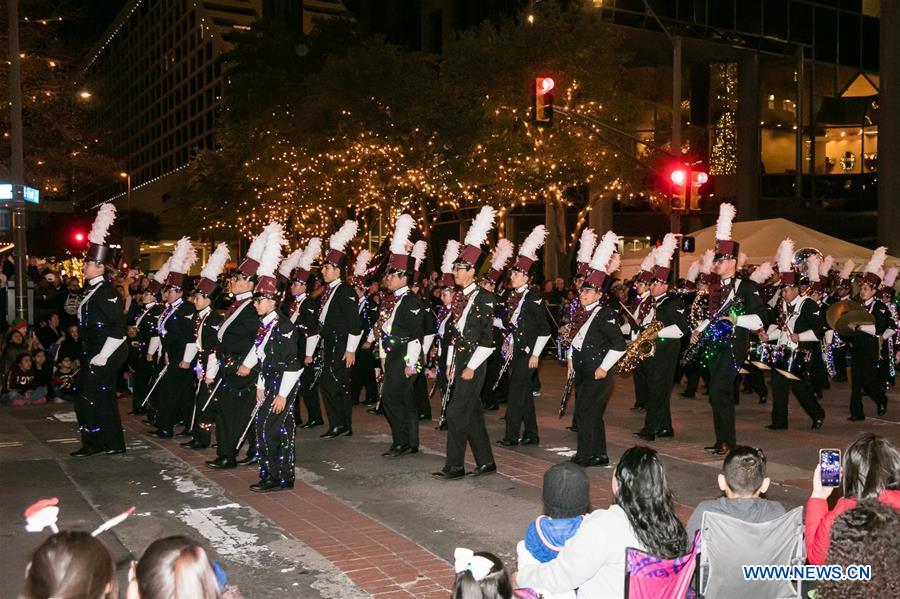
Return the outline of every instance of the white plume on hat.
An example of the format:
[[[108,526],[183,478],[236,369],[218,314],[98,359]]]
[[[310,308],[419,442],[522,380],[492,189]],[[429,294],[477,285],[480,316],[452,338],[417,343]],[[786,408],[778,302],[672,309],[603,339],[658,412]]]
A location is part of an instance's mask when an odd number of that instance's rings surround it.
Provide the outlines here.
[[[116,218],[116,207],[111,203],[105,203],[100,208],[93,222],[92,227],[88,235],[88,240],[92,243],[98,245],[103,245],[108,235],[110,229]]]
[[[486,240],[488,234],[494,226],[494,222],[496,211],[492,206],[483,206],[473,221],[465,236],[464,243],[471,246],[480,247]]]
[[[875,274],[877,275],[882,268],[886,259],[887,248],[884,246],[879,246],[873,253],[868,263],[865,268],[865,272]]]
[[[820,276],[821,260],[817,254],[810,254],[807,258],[807,275],[811,283],[820,282]]]
[[[618,236],[611,230],[605,233],[596,248],[590,264],[590,268],[596,271],[601,271],[606,272],[606,269],[618,245]]]
[[[607,274],[611,274],[615,272],[620,269],[621,263],[621,254],[617,253],[614,253],[607,266],[605,270],[606,270]]]
[[[889,288],[893,288],[900,270],[895,266],[889,268],[886,273],[883,279],[883,286]]]
[[[491,255],[491,268],[498,271],[502,271],[506,266],[508,262],[512,257],[515,251],[515,246],[511,241],[505,238],[501,238],[497,243]]]
[[[687,274],[685,278],[685,281],[696,282],[700,272],[700,260],[694,260],[690,265]]]
[[[535,226],[520,246],[518,254],[534,261],[537,261],[537,252],[544,244],[548,233],[546,228],[543,224]]]
[[[715,236],[717,240],[731,240],[732,230],[732,224],[736,214],[736,208],[730,202],[721,204],[716,226]]]
[[[739,252],[737,260],[736,268],[739,270],[743,268],[748,258],[747,254],[743,252]]]
[[[591,259],[593,252],[597,242],[597,235],[592,228],[585,227],[582,231],[579,241],[579,246],[576,258],[577,263],[589,263]]]
[[[290,278],[291,273],[298,266],[303,254],[303,249],[299,248],[290,253],[281,263],[278,269],[278,273],[285,278]]]
[[[460,244],[457,240],[450,239],[447,243],[442,257],[441,268],[442,273],[453,273],[453,265],[459,256]]]
[[[364,275],[373,256],[372,252],[366,249],[362,249],[358,254],[354,265],[353,276],[359,277]],[[393,239],[392,241],[392,252],[393,250]],[[401,252],[405,254],[405,251]]]
[[[272,223],[270,223],[252,240],[246,254],[246,257],[259,262],[262,256],[266,243],[266,237],[271,230],[270,228]]]
[[[421,265],[424,261],[426,257],[427,247],[427,242],[421,239],[416,241],[412,249],[411,254],[415,261],[415,269],[418,271]]]
[[[343,253],[349,242],[356,236],[358,229],[358,222],[354,220],[346,220],[338,231],[333,234],[329,239],[329,248]],[[407,253],[404,248],[401,253]]]
[[[156,271],[153,276],[153,280],[160,284],[164,284],[166,279],[168,275],[171,270],[172,256],[169,256],[165,263]]]
[[[282,257],[282,247],[287,243],[280,225],[275,222],[266,227],[268,230],[266,244],[259,262],[258,275],[263,276],[274,277],[276,269]]]
[[[654,261],[656,266],[667,268],[669,267],[678,244],[678,239],[676,235],[672,233],[667,233],[664,237],[662,242],[656,249],[654,256]]]
[[[223,272],[226,264],[230,257],[228,246],[225,242],[220,242],[214,251],[209,257],[200,274],[201,277],[214,281],[218,279],[219,275]]]
[[[775,258],[779,272],[784,273],[791,271],[791,265],[794,253],[795,244],[793,240],[789,238],[786,238],[780,243],[776,252]]]
[[[395,223],[394,229],[390,245],[390,252],[393,254],[408,254],[407,246],[411,232],[415,227],[415,219],[410,215],[405,213],[400,215]]]
[[[832,269],[834,264],[834,259],[832,255],[827,255],[824,259],[819,266],[819,277],[827,277]]]
[[[643,259],[640,266],[640,271],[651,271],[655,262],[655,254],[657,247],[652,247],[649,252]]]
[[[170,267],[172,272],[184,274],[188,272],[198,258],[196,250],[193,246],[189,238],[185,236],[177,242],[173,253]]]
[[[767,261],[761,264],[750,274],[749,278],[760,286],[771,278],[774,273],[774,270],[771,262]]]
[[[307,244],[303,251],[303,253],[297,267],[301,268],[307,271],[311,269],[313,261],[321,255],[322,245],[322,239],[319,237],[312,237]]]
[[[700,272],[704,274],[709,274],[712,272],[712,268],[714,260],[715,253],[713,249],[707,249],[703,254],[701,263]]]
[[[844,280],[849,279],[854,270],[856,266],[855,262],[849,258],[843,265],[839,273],[839,279]]]

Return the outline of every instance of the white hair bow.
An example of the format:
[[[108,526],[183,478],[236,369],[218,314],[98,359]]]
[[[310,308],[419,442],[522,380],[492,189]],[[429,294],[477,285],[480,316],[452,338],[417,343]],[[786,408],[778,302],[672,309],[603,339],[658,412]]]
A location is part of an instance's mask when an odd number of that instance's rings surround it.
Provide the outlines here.
[[[454,552],[455,570],[456,574],[466,571],[470,571],[476,582],[479,582],[490,573],[494,565],[492,561],[482,556],[475,556],[472,550],[464,548],[456,548]]]

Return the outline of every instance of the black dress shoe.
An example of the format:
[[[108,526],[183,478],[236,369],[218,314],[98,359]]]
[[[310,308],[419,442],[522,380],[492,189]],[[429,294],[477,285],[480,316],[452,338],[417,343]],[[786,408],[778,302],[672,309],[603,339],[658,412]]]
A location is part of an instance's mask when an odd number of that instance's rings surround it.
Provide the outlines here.
[[[219,457],[217,459],[206,462],[207,466],[217,469],[227,469],[236,468],[237,464],[235,458]]]
[[[717,441],[716,443],[710,446],[706,446],[703,448],[705,451],[713,453],[714,452],[718,449],[719,444]]]
[[[848,421],[854,421],[852,422],[859,421],[863,421],[865,420],[865,416],[854,416],[852,415],[847,418]]]
[[[522,437],[519,441],[519,445],[525,446],[530,445],[539,445],[539,437]]]
[[[784,430],[788,429],[788,425],[783,425],[769,424],[764,427],[770,430]]]
[[[379,408],[380,409],[377,409],[373,407],[374,408],[370,408],[366,409],[367,413],[375,415],[379,415],[383,414],[383,410]]]
[[[412,454],[416,454],[419,453],[419,447],[417,446],[411,446],[409,449],[408,453]]]
[[[608,455],[600,455],[598,456],[594,456],[589,459],[586,464],[586,467],[601,467],[609,465],[610,461]]]
[[[386,457],[398,457],[411,452],[411,448],[408,446],[399,446],[389,450],[389,451],[381,455],[386,455]]]
[[[259,463],[259,457],[255,455],[249,455],[242,459],[237,461],[237,464],[242,465],[253,465]]]
[[[496,441],[496,444],[506,447],[518,446],[519,442],[517,440],[505,438]]]
[[[105,455],[115,455],[122,454],[126,453],[126,448],[123,447],[121,448],[112,449],[104,451]]]
[[[577,425],[574,424],[565,428],[573,432],[578,432],[578,428]]]
[[[726,455],[730,452],[731,448],[730,444],[726,442],[719,443],[715,452],[712,452],[716,455],[722,456]]]
[[[767,396],[759,396],[759,404],[766,404],[768,399]]]
[[[466,474],[468,474],[471,476],[479,476],[491,474],[496,472],[497,470],[496,464],[492,462],[492,463],[485,464],[478,466],[470,472]]]
[[[655,441],[655,434],[644,430],[636,432],[632,434],[643,440],[648,441]]]
[[[822,428],[824,421],[824,417],[813,420],[812,427],[811,425],[812,430],[817,430]]]
[[[389,447],[390,448],[381,454],[381,455],[385,457],[391,456],[400,446],[395,444],[393,444]]]
[[[300,428],[305,429],[306,429],[312,428],[324,425],[323,421],[319,420],[310,420],[300,426]]]
[[[630,408],[633,411],[644,411],[645,409],[645,407],[643,405],[635,404]]]
[[[371,406],[376,405],[378,402],[378,400],[367,400],[363,402],[362,401],[362,405]]]
[[[81,447],[81,448],[75,451],[70,453],[70,456],[75,457],[84,457],[94,455],[99,453],[103,450],[94,449],[90,449],[85,447]]]
[[[173,437],[174,435],[171,430],[158,429],[148,433],[159,438],[164,439],[168,439]]]
[[[266,492],[271,490],[280,486],[279,481],[270,479],[266,479],[250,485],[249,487],[252,491],[259,492]]]
[[[185,429],[175,434],[176,437],[189,437],[193,435],[189,430]]]
[[[464,467],[455,467],[449,468],[445,466],[442,470],[431,473],[436,478],[446,480],[451,480],[463,478],[466,475]]]
[[[675,437],[673,429],[660,429],[656,431],[655,436],[659,438],[671,438]]]
[[[695,393],[683,392],[682,391],[679,395],[684,398],[695,398]]]
[[[335,438],[346,432],[345,427],[335,427],[331,429],[320,435],[320,438],[331,439]]]
[[[181,443],[181,447],[182,446],[189,449],[205,449],[209,447],[209,444],[204,444],[192,439],[191,441],[185,443]]]

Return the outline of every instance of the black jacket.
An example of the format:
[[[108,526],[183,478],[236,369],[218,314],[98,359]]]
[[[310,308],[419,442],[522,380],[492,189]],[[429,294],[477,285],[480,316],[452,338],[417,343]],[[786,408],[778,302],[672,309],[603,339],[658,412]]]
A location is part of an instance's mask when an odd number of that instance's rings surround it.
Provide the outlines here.
[[[167,356],[170,364],[177,364],[182,361],[186,344],[194,342],[194,315],[196,311],[193,305],[186,301],[182,301],[164,322],[161,314],[158,324],[163,350]]]
[[[80,333],[80,340],[85,357],[89,360],[100,353],[107,338],[123,339],[125,335],[126,318],[124,312],[124,303],[114,286],[105,279],[94,286],[88,285],[85,290],[86,300],[82,302],[79,309]]]
[[[767,325],[770,316],[766,305],[760,296],[758,286],[753,280],[735,277],[733,283],[735,290],[732,306],[740,309],[740,315],[757,315],[760,319],[764,329]],[[744,327],[734,326],[734,332],[733,351],[736,364],[742,364],[746,357],[750,332]],[[710,317],[727,302],[729,294],[723,290],[720,306],[716,307],[710,306],[708,310]]]
[[[626,346],[624,337],[619,326],[617,311],[605,304],[601,303],[595,308],[597,312],[589,324],[585,324],[588,328],[580,350],[572,347],[572,360],[576,378],[592,378],[597,368],[601,366],[609,350],[624,351]]]
[[[219,344],[218,333],[220,326],[224,319],[223,315],[219,313],[210,307],[210,311],[201,322],[201,311],[196,312],[194,316],[194,327],[197,332],[195,340],[198,350],[196,360],[202,368],[206,369],[208,357],[215,352]]]
[[[236,369],[249,353],[254,343],[260,320],[253,305],[252,299],[245,299],[230,316],[226,311],[226,316],[220,325],[218,333],[219,343],[217,353],[224,362],[231,361]]]
[[[292,322],[281,314],[277,314],[263,349],[265,355],[260,362],[260,374],[265,382],[266,389],[273,389],[277,393],[284,372],[300,372],[301,365],[298,359],[297,344],[295,338],[295,327]]]
[[[136,344],[138,349],[144,353],[147,352],[151,338],[157,335],[157,326],[159,317],[165,308],[165,303],[155,303],[150,307],[144,309],[137,319],[135,323],[137,331]]]
[[[471,305],[465,321],[463,331],[459,330],[451,312],[447,326],[446,333],[450,334],[451,343],[455,346],[455,359],[457,364],[466,365],[477,347],[494,347],[493,326],[496,300],[494,294],[478,287],[468,299]],[[455,292],[462,295],[462,290]]]
[[[509,327],[513,337],[514,352],[518,355],[531,355],[538,337],[551,335],[551,330],[547,315],[547,311],[541,294],[537,289],[527,288],[518,302],[518,315],[512,305],[508,304],[508,311]],[[510,296],[511,299],[517,292],[513,291]]]
[[[417,341],[421,344],[425,333],[425,324],[427,315],[429,311],[426,305],[412,292],[407,291],[395,305],[394,318],[390,325],[390,333],[382,329],[380,344],[386,360],[405,359],[409,343]],[[388,313],[385,317],[385,323],[391,317]]]
[[[306,341],[308,337],[318,334],[319,323],[317,319],[318,307],[318,301],[307,296],[303,300],[298,306],[294,297],[290,297],[283,305],[283,315],[293,324],[297,343],[298,355],[301,361],[306,357]]]
[[[345,352],[347,337],[351,335],[361,335],[362,327],[356,293],[349,284],[342,282],[336,286],[331,294],[330,300],[325,313],[324,323],[319,326],[326,350],[333,351],[341,354]],[[326,310],[324,303],[319,309]]]

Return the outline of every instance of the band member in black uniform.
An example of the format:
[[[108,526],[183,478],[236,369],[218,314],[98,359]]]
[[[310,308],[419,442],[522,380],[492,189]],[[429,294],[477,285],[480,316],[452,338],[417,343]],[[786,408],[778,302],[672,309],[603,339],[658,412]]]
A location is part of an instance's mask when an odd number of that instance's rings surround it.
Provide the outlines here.
[[[215,410],[216,442],[217,459],[205,462],[212,468],[233,468],[237,466],[238,442],[255,404],[255,388],[258,358],[253,346],[260,321],[251,301],[255,277],[267,238],[277,225],[270,224],[251,242],[245,258],[230,278],[228,290],[233,297],[233,301],[224,314],[224,318],[217,335],[219,343],[216,351],[217,369],[214,383],[207,374],[207,382],[213,390],[210,400],[217,403]],[[248,463],[254,460],[241,460]]]
[[[831,338],[831,352],[834,372],[833,381],[838,382],[844,382],[848,380],[847,373],[847,355],[850,350],[848,339],[838,339],[833,332]],[[834,292],[829,298],[827,308],[839,301],[851,300],[852,284],[851,277],[856,265],[853,260],[847,260],[835,278],[836,280]]]
[[[762,340],[775,341],[777,346],[789,351],[804,350],[821,353],[820,343],[826,328],[820,316],[816,302],[801,293],[798,286],[800,275],[792,267],[794,244],[792,240],[786,239],[780,245],[776,255],[781,283],[781,300],[778,305],[777,322],[770,325],[766,334],[761,336]],[[779,369],[775,363],[772,372],[773,399],[772,422],[766,428],[773,430],[788,429],[788,403],[790,392],[794,394],[811,419],[813,429],[821,428],[826,414],[814,396],[807,372],[799,379],[791,373]]]
[[[878,416],[886,414],[887,400],[884,387],[879,378],[878,365],[880,354],[879,350],[882,337],[891,325],[890,314],[886,306],[875,298],[881,283],[881,278],[878,273],[883,266],[886,256],[886,248],[878,247],[866,267],[864,277],[860,286],[859,299],[863,306],[874,318],[874,324],[864,324],[857,327],[851,341],[851,382],[850,421],[860,421],[865,419],[862,401],[863,392],[876,402]]]
[[[505,436],[496,443],[507,446],[539,444],[539,438],[533,394],[533,376],[538,367],[541,354],[550,338],[551,331],[547,316],[547,310],[540,292],[530,286],[538,264],[537,251],[543,246],[547,233],[544,225],[537,225],[520,246],[518,258],[510,270],[510,290],[505,311],[508,315],[506,326],[508,333],[501,342],[504,359],[508,361],[507,371],[509,383],[508,405],[505,424]]]
[[[822,262],[817,254],[812,254],[807,259],[807,276],[809,283],[805,295],[814,303],[816,314],[823,326],[823,336],[817,348],[810,346],[811,351],[808,369],[810,386],[814,397],[820,401],[823,397],[824,390],[830,389],[829,376],[823,355],[824,339],[824,332],[828,329],[825,318],[826,310],[822,301],[824,294],[824,287],[822,283],[820,269]]]
[[[89,234],[89,247],[84,260],[84,277],[86,282],[78,310],[82,349],[81,368],[78,379],[75,409],[81,434],[82,447],[71,453],[75,457],[89,456],[103,452],[111,455],[125,452],[124,438],[116,395],[117,376],[127,359],[128,349],[125,340],[126,320],[123,301],[114,286],[104,278],[106,264],[112,261],[112,252],[106,241],[109,229],[115,219],[115,206],[105,203],[100,209]]]
[[[631,311],[625,302],[619,302],[624,320],[620,322],[627,340],[635,339],[640,328],[640,323],[644,321],[652,308],[653,303],[650,297],[649,287],[652,281],[655,255],[657,247],[653,247],[641,263],[640,270],[633,284],[637,292],[637,306]],[[647,402],[652,393],[649,379],[644,376],[634,376],[633,381],[635,392],[635,403],[632,410],[645,410]]]
[[[671,414],[670,400],[681,351],[681,339],[690,336],[691,329],[686,307],[681,298],[670,292],[668,282],[671,274],[671,261],[678,243],[676,236],[670,233],[666,235],[661,244],[655,251],[648,298],[644,301],[651,306],[639,323],[640,333],[654,321],[660,323],[661,329],[649,337],[649,341],[655,344],[654,355],[643,360],[634,371],[634,378],[645,377],[648,382],[648,393],[645,405],[645,420],[643,429],[634,434],[647,441],[652,441],[657,437],[674,437]]]
[[[329,240],[329,247],[322,269],[322,277],[326,287],[320,299],[320,312],[318,318],[323,348],[323,369],[319,380],[329,420],[329,430],[319,437],[330,439],[343,435],[352,436],[352,401],[350,395],[351,372],[355,359],[355,354],[361,339],[362,330],[356,294],[352,286],[342,281],[341,277],[346,269],[348,259],[344,249],[356,234],[358,227],[356,221],[348,220]]]
[[[708,311],[708,295],[710,286],[716,281],[717,277],[712,273],[715,251],[711,248],[705,251],[700,263],[700,271],[696,280],[696,291],[689,307],[689,312],[692,329],[696,327],[701,323]],[[706,386],[705,394],[709,394],[709,367],[701,362],[693,365],[685,365],[686,383],[685,389],[680,395],[686,398],[695,398],[701,378]],[[691,339],[688,338],[687,343],[683,345],[682,352],[686,351],[691,345]]]
[[[435,360],[437,372],[437,386],[443,398],[448,385],[447,368],[450,340],[448,333],[448,326],[452,312],[452,304],[455,288],[455,279],[453,273],[453,266],[459,254],[460,246],[459,242],[455,240],[449,240],[442,257],[440,288],[440,294],[441,304],[435,317],[436,342],[432,346],[431,351],[435,356]]]
[[[454,266],[455,283],[460,289],[455,292],[445,335],[449,336],[449,345],[446,365],[453,390],[445,411],[448,429],[445,466],[433,476],[444,479],[458,479],[466,475],[464,464],[466,444],[471,444],[476,466],[472,475],[481,475],[497,472],[484,419],[484,413],[481,401],[481,390],[485,382],[485,362],[494,350],[492,330],[496,297],[475,284],[475,275],[485,258],[482,247],[494,223],[496,210],[485,205],[474,219],[466,236],[465,244]]]
[[[760,296],[764,303],[766,313],[765,322],[774,322],[776,310],[770,306],[771,297],[778,294],[777,286],[771,282],[774,274],[779,286],[781,281],[777,276],[770,262],[763,262],[747,277],[758,285]],[[765,404],[768,400],[768,390],[765,380],[765,371],[748,359],[743,365],[743,369],[747,371],[747,375],[749,391],[757,395],[759,404]],[[749,340],[750,344],[761,342],[760,336],[751,330]]]
[[[410,234],[415,225],[414,219],[408,214],[402,214],[397,220],[391,240],[389,261],[385,278],[387,292],[382,301],[378,328],[379,333],[378,348],[383,366],[382,404],[391,428],[392,444],[382,456],[397,457],[407,453],[417,453],[419,444],[418,419],[418,407],[414,393],[414,381],[420,372],[419,361],[423,348],[425,318],[428,307],[410,290],[409,283],[415,271],[415,258],[407,253]]]
[[[413,384],[413,391],[416,403],[418,420],[432,420],[432,414],[428,382],[426,379],[425,370],[429,365],[428,357],[435,338],[436,323],[429,298],[423,297],[423,287],[422,268],[425,262],[427,250],[427,242],[421,238],[413,246],[411,254],[414,260],[414,272],[411,279],[410,291],[419,298],[424,308],[424,330],[422,351],[420,357],[420,367]]]
[[[365,287],[365,276],[372,254],[367,250],[363,250],[357,257],[354,269],[354,276],[357,285],[361,292],[357,301],[361,324],[362,342],[357,350],[351,377],[351,400],[354,405],[360,404],[361,391],[365,390],[365,396],[364,405],[373,406],[379,401],[378,384],[376,377],[376,371],[378,364],[375,345],[377,341],[372,334],[373,329],[378,318],[380,295],[379,283],[375,281]]]
[[[748,344],[748,331],[759,331],[764,326],[765,308],[754,282],[736,276],[736,260],[739,250],[739,244],[731,239],[731,225],[736,212],[732,204],[722,203],[716,229],[715,269],[718,278],[709,288],[707,317],[695,330],[691,337],[692,344],[697,342],[702,334],[712,338],[708,361],[710,381],[710,401],[712,406],[716,442],[705,449],[718,455],[725,455],[736,444],[734,396],[739,367],[746,359]]]
[[[613,255],[618,239],[614,232],[608,231],[597,245],[587,273],[579,291],[579,297],[583,307],[571,324],[573,335],[568,357],[568,374],[574,376],[576,425],[578,438],[576,455],[570,461],[585,467],[609,465],[603,416],[613,388],[612,369],[625,350],[625,341],[615,310],[608,303],[602,302],[602,290],[608,277],[605,269]]]
[[[514,244],[506,239],[499,239],[491,255],[491,266],[481,281],[481,287],[486,291],[495,295],[497,300],[495,304],[493,324],[494,347],[499,348],[507,334],[505,326],[508,316],[506,312],[506,298],[509,290],[499,284],[503,281],[507,263],[514,253]],[[485,382],[481,392],[482,404],[486,410],[498,410],[501,402],[506,400],[508,393],[508,373],[501,374],[503,363],[503,358],[499,351],[494,351],[486,361],[485,366],[486,371]]]
[[[145,402],[146,396],[154,380],[155,368],[155,361],[154,357],[160,341],[157,332],[157,322],[165,306],[159,302],[159,294],[162,288],[162,283],[169,272],[165,272],[161,280],[151,279],[148,286],[142,293],[140,297],[142,309],[134,324],[138,333],[133,341],[140,356],[135,365],[132,403],[133,407],[132,414],[143,414],[149,412]],[[155,348],[151,348],[151,342],[155,338]]]
[[[191,299],[196,311],[193,324],[194,332],[194,341],[185,348],[185,361],[192,362],[195,379],[192,398],[191,426],[192,439],[181,445],[191,449],[201,449],[209,447],[211,440],[211,429],[214,423],[217,404],[209,400],[213,387],[218,366],[215,356],[215,351],[218,345],[218,331],[224,319],[222,315],[213,309],[213,305],[223,292],[217,282],[230,257],[227,244],[223,242],[218,245],[201,272],[199,281]],[[193,354],[193,360],[187,360]]]

